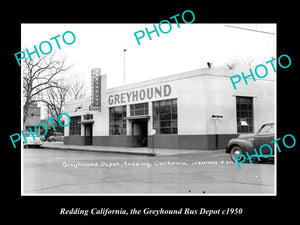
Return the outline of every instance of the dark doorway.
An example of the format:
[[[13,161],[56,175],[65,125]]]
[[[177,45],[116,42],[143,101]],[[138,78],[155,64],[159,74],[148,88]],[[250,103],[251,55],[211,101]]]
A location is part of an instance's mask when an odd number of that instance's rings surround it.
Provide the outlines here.
[[[92,129],[93,124],[91,123],[87,123],[89,124],[85,124],[84,133],[84,145],[92,145],[92,138],[93,134]]]
[[[146,120],[135,120],[133,121],[132,122],[132,147],[147,147],[148,145],[148,121]]]

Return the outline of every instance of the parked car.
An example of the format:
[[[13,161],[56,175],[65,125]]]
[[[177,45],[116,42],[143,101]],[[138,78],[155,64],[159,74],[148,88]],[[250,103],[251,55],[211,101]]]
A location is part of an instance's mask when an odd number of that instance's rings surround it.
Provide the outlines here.
[[[46,140],[45,136],[41,137],[40,136],[40,140],[43,142],[47,141]]]
[[[42,142],[39,136],[37,136],[34,132],[34,140],[32,136],[33,135],[27,135],[31,133],[29,132],[25,132],[24,134],[26,135],[26,139],[27,143],[25,141],[23,137],[23,144],[24,148],[27,148],[31,146],[40,147],[41,147],[43,143]]]
[[[53,134],[47,138],[47,141],[52,142],[58,141],[62,142],[64,137],[62,133],[60,132],[53,132]]]
[[[255,154],[254,149],[255,148],[259,155],[259,150],[261,145],[266,144],[270,145],[271,146],[273,150],[273,155],[274,153],[274,144],[269,143],[274,140],[274,122],[269,122],[271,123],[266,123],[262,125],[258,132],[255,134],[241,134],[239,137],[231,139],[226,146],[226,148],[225,152],[228,153],[233,161],[236,162],[235,157],[241,154],[244,154],[247,158],[246,153],[247,151],[249,155],[251,155],[250,156]],[[265,156],[270,155],[270,149],[267,147],[265,147],[261,149],[262,154],[267,155]],[[260,157],[260,161],[258,161],[262,163],[267,162],[269,158],[266,158]],[[243,157],[238,157],[237,160],[241,161]],[[253,157],[252,159],[256,158],[257,157]]]

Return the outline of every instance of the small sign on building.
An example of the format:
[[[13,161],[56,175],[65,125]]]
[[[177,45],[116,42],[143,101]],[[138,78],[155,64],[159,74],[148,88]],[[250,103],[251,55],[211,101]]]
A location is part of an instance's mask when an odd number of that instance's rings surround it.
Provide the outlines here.
[[[224,117],[221,115],[217,115],[213,114],[212,117],[212,119],[222,119]]]

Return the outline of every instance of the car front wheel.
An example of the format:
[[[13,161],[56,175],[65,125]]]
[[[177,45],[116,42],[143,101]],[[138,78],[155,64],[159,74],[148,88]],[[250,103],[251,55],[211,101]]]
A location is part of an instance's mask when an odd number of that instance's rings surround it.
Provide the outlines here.
[[[234,146],[231,150],[230,155],[231,159],[235,162],[238,162],[236,161],[240,162],[242,159],[242,157],[238,157],[237,160],[235,157],[239,155],[243,154],[243,153],[240,147],[238,146]]]

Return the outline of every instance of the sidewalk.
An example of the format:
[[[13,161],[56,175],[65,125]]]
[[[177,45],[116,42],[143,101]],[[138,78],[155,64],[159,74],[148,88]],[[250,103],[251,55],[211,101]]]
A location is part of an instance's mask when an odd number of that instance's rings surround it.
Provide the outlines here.
[[[154,148],[154,153],[152,148],[142,147],[123,147],[101,146],[96,146],[74,145],[66,145],[62,143],[64,142],[44,142],[43,145],[44,148],[62,150],[68,150],[87,151],[91,151],[105,153],[127,154],[138,155],[150,156],[167,155],[190,154],[196,154],[196,153],[216,151],[217,150],[202,150],[180,149],[166,149]]]

